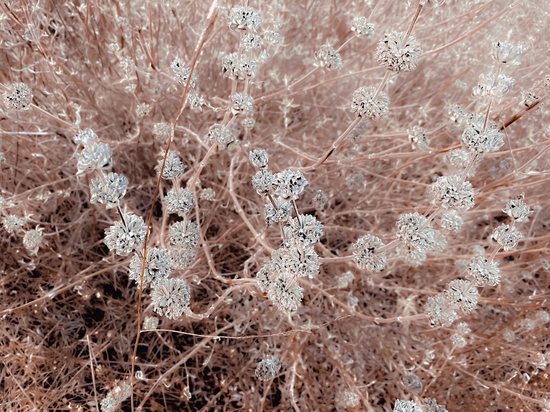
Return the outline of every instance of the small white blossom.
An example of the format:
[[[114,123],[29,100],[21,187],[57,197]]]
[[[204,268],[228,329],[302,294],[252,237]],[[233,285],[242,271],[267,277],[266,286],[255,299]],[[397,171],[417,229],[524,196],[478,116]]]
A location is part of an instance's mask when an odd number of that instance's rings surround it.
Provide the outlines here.
[[[308,184],[308,182],[304,176],[301,172],[297,171],[285,170],[276,174],[274,184],[275,188],[275,192],[281,197],[285,199],[291,198],[295,200],[298,199],[299,195],[303,192]]]
[[[519,242],[523,237],[522,233],[517,229],[513,226],[510,226],[506,224],[503,224],[496,228],[495,228],[491,236],[496,242],[502,246],[505,251],[508,251],[516,247]]]
[[[405,33],[394,31],[385,34],[383,39],[379,42],[376,51],[375,56],[379,65],[395,72],[403,71],[408,72],[416,69],[419,57],[422,51],[418,42],[413,36],[409,36],[407,40],[403,41]]]
[[[5,105],[13,109],[18,110],[25,110],[29,109],[32,103],[33,94],[31,88],[24,83],[19,82],[17,83],[13,83],[10,87],[11,93],[4,94],[4,101]]]
[[[129,278],[137,283],[138,287],[140,284],[142,270],[143,272],[143,288],[150,284],[154,286],[164,279],[168,277],[170,273],[170,265],[167,253],[164,249],[160,249],[155,247],[147,248],[147,257],[145,261],[145,268],[143,271],[143,257],[141,252],[136,252],[133,256],[130,262],[129,273]]]
[[[250,151],[249,157],[251,162],[254,166],[259,168],[263,168],[267,167],[268,161],[268,154],[266,150],[264,149],[258,149]]]
[[[247,29],[251,30],[256,31],[261,23],[261,18],[259,14],[251,7],[235,7],[230,10],[229,15],[229,27],[232,29],[243,30]]]
[[[168,213],[176,213],[182,217],[190,211],[194,204],[194,198],[192,193],[188,189],[175,187],[170,190],[164,198],[164,202]]]
[[[92,142],[85,147],[81,152],[76,154],[77,160],[77,169],[81,173],[89,169],[95,170],[111,165],[111,149],[106,143]]]
[[[385,268],[386,262],[386,253],[376,253],[376,249],[381,248],[385,244],[377,237],[369,234],[361,237],[352,245],[353,253],[353,259],[359,268],[371,272],[380,272]]]
[[[473,279],[477,286],[496,286],[500,281],[501,277],[497,262],[489,260],[483,256],[478,256],[471,257],[471,259],[468,265],[468,272],[469,276]]]
[[[131,214],[124,214],[124,222],[114,222],[116,223],[104,231],[106,235],[104,241],[111,251],[115,250],[116,254],[119,255],[126,256],[134,250],[142,247],[147,229],[142,217]]]
[[[162,175],[162,179],[178,179],[184,172],[187,167],[181,160],[174,151],[170,150],[169,149]],[[155,169],[159,174],[162,166],[165,154],[165,150],[162,150],[160,154],[161,157],[156,166]]]
[[[358,117],[366,117],[373,120],[386,116],[389,112],[389,106],[390,100],[386,93],[380,91],[375,98],[376,90],[374,87],[361,87],[354,91],[352,96],[351,111],[357,114]]]
[[[171,225],[168,232],[170,243],[173,245],[177,245],[182,246],[189,245],[193,247],[197,246],[199,238],[199,231],[197,226],[194,222],[188,221],[180,221]]]
[[[123,382],[113,388],[101,402],[101,412],[114,412],[120,405],[124,401],[131,396],[132,388],[128,383]]]
[[[454,208],[464,211],[471,209],[475,205],[474,198],[474,191],[470,182],[466,181],[462,182],[461,187],[458,187],[461,181],[461,177],[457,175],[452,176],[440,176],[430,187],[431,195],[433,199],[433,203],[446,209]]]
[[[445,293],[447,299],[451,304],[460,309],[467,314],[471,312],[476,308],[479,295],[477,288],[471,282],[459,279],[457,279],[450,282],[447,286]]]
[[[329,45],[323,45],[316,53],[315,55],[321,66],[326,68],[330,70],[337,70],[343,67],[342,59],[340,55],[334,48]]]
[[[366,17],[358,16],[353,18],[351,25],[351,30],[358,36],[365,37],[372,36],[374,33],[375,27],[373,23],[369,23]]]
[[[30,254],[36,255],[40,246],[42,245],[43,241],[43,228],[36,228],[25,232],[23,240],[23,244]]]
[[[160,315],[165,316],[170,319],[177,319],[181,317],[183,313],[189,309],[191,289],[184,279],[172,278],[170,279],[163,279],[156,284],[151,291],[151,295],[154,311]]]
[[[257,366],[255,372],[256,377],[262,381],[266,381],[273,378],[279,371],[281,367],[281,363],[276,355],[271,357],[272,358],[265,359],[260,362]]]
[[[525,204],[524,199],[524,194],[520,194],[515,198],[508,201],[504,210],[503,210],[507,215],[511,217],[517,222],[525,222],[529,221],[528,217],[532,212],[529,207],[529,206]]]
[[[112,172],[107,174],[108,175],[103,174],[99,177],[91,180],[90,187],[91,197],[90,201],[93,205],[98,202],[106,205],[107,209],[113,208],[117,206],[121,198],[125,195],[128,184],[128,179],[124,176]]]

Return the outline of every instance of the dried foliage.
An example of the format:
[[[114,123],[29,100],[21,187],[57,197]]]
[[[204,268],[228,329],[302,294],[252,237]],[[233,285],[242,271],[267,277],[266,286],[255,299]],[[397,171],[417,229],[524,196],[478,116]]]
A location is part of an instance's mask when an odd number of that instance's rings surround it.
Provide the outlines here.
[[[547,0],[399,0],[215,1],[167,0],[97,1],[14,0],[0,3],[0,410],[5,411],[435,411],[550,411],[549,375],[550,219],[549,37],[550,9]]]

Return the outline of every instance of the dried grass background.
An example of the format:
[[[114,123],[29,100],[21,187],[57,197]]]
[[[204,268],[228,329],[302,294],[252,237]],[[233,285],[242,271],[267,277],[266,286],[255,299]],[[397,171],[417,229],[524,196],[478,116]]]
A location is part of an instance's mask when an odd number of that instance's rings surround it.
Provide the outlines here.
[[[373,58],[377,43],[386,31],[406,29],[418,4],[412,1],[351,0],[249,1],[262,17],[261,29],[280,32],[283,43],[265,48],[270,56],[250,82],[249,92],[255,99],[255,128],[241,132],[236,143],[209,154],[208,127],[221,122],[228,111],[233,82],[222,75],[222,56],[238,50],[240,32],[231,31],[220,10],[208,17],[212,3],[199,1],[14,0],[0,3],[0,83],[5,94],[13,82],[25,82],[33,91],[33,107],[18,112],[1,105],[0,130],[2,216],[30,216],[24,229],[44,228],[44,241],[35,257],[24,248],[21,234],[1,229],[0,260],[0,409],[6,411],[93,411],[117,382],[132,382],[133,397],[122,404],[121,410],[164,411],[335,411],[346,410],[337,400],[346,391],[359,395],[360,404],[347,410],[390,411],[397,399],[435,398],[450,411],[550,411],[548,322],[526,322],[548,306],[550,282],[549,245],[550,136],[547,94],[550,7],[545,0],[450,0],[437,7],[428,1],[413,31],[424,52],[415,71],[392,76],[384,90],[392,100],[388,117],[362,123],[321,166],[304,172],[310,186],[297,202],[300,212],[312,214],[324,225],[324,235],[315,248],[323,260],[319,276],[302,282],[304,300],[295,315],[282,314],[256,287],[255,275],[281,240],[280,228],[267,226],[263,218],[264,201],[250,185],[255,168],[248,161],[248,151],[264,147],[269,152],[271,170],[312,166],[356,117],[349,110],[352,92],[361,86],[377,86],[386,72]],[[195,190],[199,207],[191,218],[200,223],[201,237],[196,259],[189,269],[174,273],[191,284],[191,311],[205,318],[161,319],[160,330],[142,331],[133,357],[139,318],[153,315],[149,296],[127,278],[129,259],[114,255],[103,243],[104,230],[120,218],[115,211],[90,202],[90,174],[77,174],[73,137],[80,129],[91,128],[113,149],[113,171],[124,174],[130,181],[123,208],[146,218],[152,212],[150,246],[159,245],[173,216],[167,216],[155,191],[158,179],[154,168],[167,141],[153,137],[153,125],[177,120],[172,145],[187,166],[184,182],[201,172]],[[475,190],[475,207],[462,215],[466,223],[458,234],[448,234],[446,250],[429,254],[425,263],[415,268],[392,254],[384,272],[368,275],[342,256],[350,256],[352,243],[368,232],[388,242],[394,239],[396,219],[400,213],[430,211],[429,184],[452,169],[445,154],[459,145],[462,130],[452,117],[453,104],[475,112],[476,101],[471,94],[480,74],[492,71],[491,43],[504,40],[525,47],[519,65],[505,65],[503,73],[515,79],[515,85],[491,111],[490,117],[505,128],[505,146],[484,156],[471,180]],[[424,314],[425,299],[442,291],[450,280],[460,277],[476,246],[493,251],[490,233],[508,217],[502,212],[506,201],[521,193],[534,212],[520,228],[525,237],[516,250],[496,254],[504,278],[496,288],[484,287],[476,311],[460,319],[472,328],[465,348],[454,347],[450,337],[457,327],[432,327]],[[354,16],[367,16],[376,26],[374,37],[352,39],[342,50],[343,68],[335,72],[322,68],[292,87],[287,87],[316,66],[315,51],[327,43],[337,48],[353,35],[349,26]],[[170,65],[177,56],[188,64],[201,44],[195,71],[198,91],[210,104],[199,114],[187,108],[177,117],[186,88],[175,81]],[[260,382],[253,373],[260,360],[277,354],[283,366],[274,379]],[[429,152],[414,151],[407,137],[413,126],[425,127],[431,140]],[[406,371],[412,371],[422,380],[423,389],[416,394],[403,381]],[[329,197],[325,210],[317,211],[312,200],[318,189]],[[529,108],[522,104],[524,91],[536,91],[540,102]],[[355,278],[347,287],[338,287],[339,277],[350,270]],[[205,187],[216,191],[214,201],[198,198]],[[148,115],[137,116],[137,106],[150,104]],[[513,342],[502,338],[506,328],[516,332]],[[132,365],[145,376],[143,381],[132,377]],[[220,0],[218,7],[244,6]],[[433,351],[434,359],[428,362],[425,351]],[[170,187],[161,183],[161,195]]]

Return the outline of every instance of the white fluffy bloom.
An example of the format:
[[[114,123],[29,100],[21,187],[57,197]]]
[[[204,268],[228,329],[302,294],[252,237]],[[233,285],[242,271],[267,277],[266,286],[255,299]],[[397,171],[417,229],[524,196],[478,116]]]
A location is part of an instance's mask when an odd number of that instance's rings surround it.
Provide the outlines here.
[[[189,309],[191,289],[184,279],[172,278],[170,279],[163,279],[154,286],[151,292],[151,296],[155,312],[170,319],[178,319],[183,313]]]

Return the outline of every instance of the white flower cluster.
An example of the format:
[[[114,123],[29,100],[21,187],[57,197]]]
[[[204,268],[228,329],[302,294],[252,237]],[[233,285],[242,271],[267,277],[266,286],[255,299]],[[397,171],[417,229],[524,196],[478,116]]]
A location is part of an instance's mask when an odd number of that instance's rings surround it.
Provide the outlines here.
[[[273,378],[279,371],[281,367],[281,363],[278,357],[275,355],[270,358],[265,359],[260,362],[256,367],[255,374],[261,381],[265,381]]]
[[[413,126],[412,130],[408,132],[408,136],[409,140],[412,144],[413,149],[422,152],[427,151],[429,148],[430,141],[426,134],[424,128],[417,126]]]
[[[99,177],[91,180],[90,187],[91,197],[90,201],[93,205],[98,202],[106,205],[107,209],[113,208],[119,205],[119,200],[125,195],[128,184],[128,179],[124,176],[112,172],[107,174],[101,173]]]
[[[389,108],[390,100],[386,93],[380,91],[377,96],[375,87],[361,87],[354,91],[352,96],[351,111],[357,114],[358,117],[365,117],[374,120],[386,116],[389,112]]]
[[[225,149],[232,143],[236,140],[236,136],[232,129],[223,126],[218,124],[213,124],[209,129],[208,136],[213,142],[217,144],[220,149]]]
[[[316,52],[315,56],[318,61],[321,67],[324,67],[330,70],[337,70],[343,67],[342,59],[340,55],[332,46],[328,45],[324,45]]]
[[[177,155],[173,150],[169,150],[168,153],[162,174],[162,179],[178,179],[184,172],[187,167]],[[162,167],[163,161],[165,154],[165,150],[162,150],[160,154],[161,157],[156,166],[155,169],[159,174]]]
[[[229,28],[236,30],[249,30],[256,31],[261,23],[261,16],[251,7],[233,7],[229,12]]]
[[[394,31],[384,35],[384,37],[378,44],[375,55],[378,64],[392,71],[397,72],[403,71],[408,72],[416,69],[419,57],[422,51],[418,42],[413,36],[409,36],[404,42],[403,38],[406,33]]]
[[[165,316],[170,319],[177,319],[189,309],[191,289],[184,279],[174,278],[162,279],[154,286],[151,292],[151,296],[153,304],[154,311],[160,315]]]
[[[101,402],[101,412],[114,412],[120,405],[125,400],[130,397],[132,390],[131,385],[126,382],[122,382],[111,390]]]
[[[143,245],[147,228],[141,216],[137,216],[133,214],[124,214],[122,222],[116,222],[110,227],[105,230],[105,237],[104,242],[112,252],[113,249],[117,255],[126,256],[134,250],[140,249]]]
[[[364,37],[373,36],[375,29],[374,23],[369,23],[366,17],[362,16],[357,16],[352,19],[351,30],[358,36]]]
[[[134,254],[130,263],[129,274],[129,278],[135,281],[137,285],[140,285],[141,278],[141,274],[143,271],[143,288],[146,288],[150,283],[153,287],[169,276],[171,269],[167,253],[164,249],[153,247],[147,249],[147,255],[145,261],[145,267],[143,267],[143,254],[139,251]]]
[[[489,120],[486,123],[484,115],[479,115],[470,121],[466,126],[462,135],[462,143],[463,147],[475,153],[482,154],[498,150],[504,144],[503,135],[499,130],[498,126],[493,122]]]
[[[471,183],[467,181],[461,182],[461,177],[458,174],[453,176],[441,176],[431,185],[430,189],[433,200],[433,203],[446,209],[457,209],[463,211],[471,209],[474,205],[474,191]],[[461,183],[460,188],[457,186]]]
[[[258,62],[254,59],[252,59],[245,55],[238,56],[240,55],[235,52],[225,55],[222,59],[222,71],[224,76],[229,78],[229,79],[242,81],[248,78],[254,77],[257,72],[259,67]]]
[[[385,244],[377,237],[369,234],[361,237],[352,245],[353,253],[353,259],[360,269],[370,272],[380,272],[386,267],[386,255],[384,252],[380,253],[376,253],[376,249],[381,248]]]
[[[25,110],[29,109],[32,103],[33,94],[31,88],[24,83],[19,82],[11,84],[10,89],[11,93],[6,93],[4,96],[4,102],[6,106],[16,110]]]
[[[76,154],[77,160],[77,168],[80,173],[90,170],[95,170],[110,166],[112,160],[111,157],[111,149],[107,144],[99,142],[97,134],[90,129],[86,129],[79,132],[73,139],[75,143],[84,146],[81,152]]]

